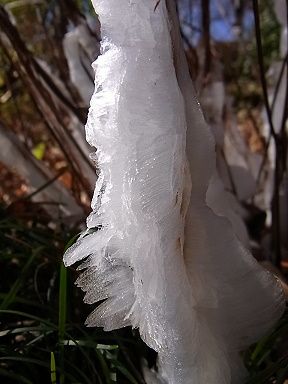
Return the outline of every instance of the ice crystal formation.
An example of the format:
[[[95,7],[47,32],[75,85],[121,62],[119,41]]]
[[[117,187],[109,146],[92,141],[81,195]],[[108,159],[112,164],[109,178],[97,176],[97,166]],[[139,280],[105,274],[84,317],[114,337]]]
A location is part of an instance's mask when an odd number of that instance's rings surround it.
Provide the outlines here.
[[[265,333],[283,311],[282,294],[273,276],[259,267],[234,233],[232,224],[224,215],[227,210],[217,206],[217,199],[210,198],[210,207],[206,200],[206,193],[215,172],[215,153],[212,135],[202,116],[188,72],[179,34],[178,21],[173,0],[161,0],[156,8],[154,0],[94,0],[94,7],[100,19],[102,36],[102,54],[93,65],[96,73],[95,91],[92,97],[86,130],[88,142],[95,148],[98,166],[100,171],[92,203],[92,212],[87,220],[87,230],[65,254],[65,264],[69,265],[82,260],[79,269],[84,270],[76,282],[86,293],[85,301],[92,304],[104,300],[88,317],[87,324],[110,330],[128,326],[138,328],[144,341],[158,353],[161,381],[171,384],[227,384],[243,380],[244,374],[238,352]]]

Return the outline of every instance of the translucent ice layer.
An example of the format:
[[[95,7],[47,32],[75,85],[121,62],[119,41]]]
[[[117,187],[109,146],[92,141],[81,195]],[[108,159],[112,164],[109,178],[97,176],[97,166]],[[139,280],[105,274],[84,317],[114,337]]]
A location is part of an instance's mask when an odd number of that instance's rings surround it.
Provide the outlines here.
[[[158,352],[163,380],[170,384],[226,384],[241,381],[242,373],[239,351],[262,335],[283,312],[282,291],[272,276],[260,268],[234,234],[231,223],[223,216],[224,208],[217,205],[217,199],[209,198],[210,208],[206,201],[206,193],[215,169],[214,142],[195,98],[179,36],[174,2],[161,0],[155,9],[156,0],[95,0],[94,5],[102,26],[102,55],[95,61],[96,83],[86,128],[88,142],[97,149],[96,156],[100,172],[92,203],[93,211],[87,219],[88,230],[66,253],[64,259],[66,266],[84,260],[79,268],[84,270],[76,283],[86,292],[85,301],[92,304],[105,299],[87,319],[87,324],[110,330],[130,325],[139,329],[141,336],[148,345]]]

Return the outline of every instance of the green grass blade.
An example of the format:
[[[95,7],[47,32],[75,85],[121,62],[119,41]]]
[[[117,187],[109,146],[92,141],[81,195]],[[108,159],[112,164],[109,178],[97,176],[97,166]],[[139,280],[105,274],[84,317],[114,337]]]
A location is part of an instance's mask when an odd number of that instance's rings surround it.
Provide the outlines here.
[[[63,373],[64,363],[64,346],[63,342],[65,337],[66,324],[67,312],[67,270],[62,262],[61,264],[60,271],[59,299],[59,308],[58,333],[58,337],[60,352],[60,359],[61,371]],[[65,378],[61,372],[60,376],[60,384],[64,384]]]
[[[5,357],[0,357],[0,362],[3,361],[3,362],[8,361],[13,361],[18,363],[21,364],[21,363],[27,365],[32,366],[34,365],[46,368],[47,370],[51,370],[51,366],[52,365],[47,362],[42,361],[38,359],[21,356],[3,356]],[[68,380],[69,378],[69,383],[74,383],[76,380],[74,376],[69,372],[65,371],[67,372],[63,372],[63,374]],[[55,365],[55,368],[57,372],[61,371]]]
[[[14,373],[6,371],[5,369],[0,368],[0,377],[5,377],[9,379],[13,379],[16,382],[20,384],[20,383],[27,384],[33,384],[32,381],[31,381],[24,377]],[[1,380],[1,384],[2,382],[4,384],[5,382]]]
[[[56,330],[59,328],[49,321],[31,314],[25,312],[13,310],[4,310],[0,309],[0,314],[8,314],[20,316],[26,318],[37,321],[50,327],[51,329]]]
[[[41,366],[46,368],[50,368],[49,364],[45,362],[33,358],[29,358],[21,356],[3,356],[5,357],[0,357],[0,361],[13,361],[21,363],[29,364],[33,364]]]
[[[60,276],[59,297],[59,319],[58,323],[59,331],[59,343],[63,343],[64,338],[65,334],[66,323],[67,313],[67,270],[63,264],[61,264],[60,271]]]
[[[15,334],[21,334],[31,332],[38,334],[42,334],[44,332],[49,331],[49,328],[47,326],[46,328],[42,326],[35,326],[33,327],[21,327],[12,329],[8,329],[3,331],[0,331],[0,338],[8,335]]]
[[[95,350],[96,354],[101,366],[103,375],[104,375],[106,382],[106,383],[110,384],[111,382],[111,372],[105,360],[101,351],[96,349]]]
[[[272,376],[276,373],[283,369],[287,366],[287,361],[284,357],[277,362],[278,363],[273,363],[268,366],[267,368],[262,371],[251,376],[246,382],[246,384],[258,384],[269,383]]]
[[[129,383],[134,384],[138,384],[138,383],[134,377],[132,375],[124,366],[117,363],[118,364],[115,364],[116,367],[123,375],[124,376],[129,380]]]
[[[32,254],[24,266],[21,273],[20,277],[15,281],[10,290],[6,295],[0,306],[0,309],[7,309],[14,301],[14,299],[19,291],[30,267],[36,256],[42,251],[43,247],[41,246],[32,252]]]
[[[55,357],[53,352],[51,352],[50,363],[50,368],[51,380],[51,384],[57,384],[56,368]]]
[[[287,379],[288,375],[288,362],[286,362],[286,365],[280,373],[277,381],[277,384],[281,384],[285,383],[285,379]]]

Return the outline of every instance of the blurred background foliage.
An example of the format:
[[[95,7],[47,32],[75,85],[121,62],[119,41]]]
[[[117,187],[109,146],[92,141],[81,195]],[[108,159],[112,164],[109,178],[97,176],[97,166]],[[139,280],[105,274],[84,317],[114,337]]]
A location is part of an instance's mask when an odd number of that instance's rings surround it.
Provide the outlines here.
[[[1,383],[87,383],[144,383],[142,371],[144,365],[151,367],[155,364],[155,354],[142,343],[136,332],[129,329],[108,333],[98,329],[86,329],[83,324],[90,308],[82,303],[82,294],[73,285],[78,271],[63,268],[62,256],[67,245],[72,243],[83,228],[85,217],[88,212],[95,181],[95,163],[85,139],[84,125],[93,88],[93,73],[90,65],[99,53],[100,27],[89,0],[0,0],[0,199],[0,235],[1,239],[0,260],[1,273],[0,288],[0,371]],[[237,211],[245,222],[249,239],[249,246],[258,260],[267,263],[285,280],[287,264],[287,178],[286,174],[287,154],[287,45],[285,48],[285,24],[281,23],[273,0],[179,0],[178,5],[184,42],[190,71],[207,120],[211,126],[216,138],[219,171],[226,187],[237,201]],[[284,383],[288,376],[287,335],[288,325],[286,314],[272,333],[243,353],[245,363],[249,371],[249,383]],[[260,23],[261,42],[255,36],[254,19]],[[246,173],[237,173],[240,164]],[[252,186],[244,184],[251,176]],[[286,1],[280,0],[280,5],[284,10]],[[265,99],[265,90],[269,97],[268,106]],[[261,78],[261,65],[266,82]]]

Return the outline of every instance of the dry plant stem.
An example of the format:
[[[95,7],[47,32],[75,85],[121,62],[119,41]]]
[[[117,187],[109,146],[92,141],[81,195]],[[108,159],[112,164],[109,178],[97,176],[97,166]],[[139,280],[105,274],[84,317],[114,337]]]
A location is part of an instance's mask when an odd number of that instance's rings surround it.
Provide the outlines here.
[[[51,96],[42,82],[36,75],[36,73],[44,74],[43,79],[49,82],[49,76],[42,69],[36,61],[32,58],[30,53],[21,39],[16,29],[11,23],[7,14],[4,8],[0,6],[0,18],[2,25],[4,25],[7,38],[17,54],[19,62],[11,57],[4,41],[1,44],[6,55],[11,63],[16,69],[19,74],[26,85],[37,109],[43,117],[46,124],[49,128],[51,134],[59,145],[67,160],[74,174],[82,185],[82,189],[86,191],[90,191],[90,184],[83,175],[79,161],[67,144],[67,138],[71,143],[80,156],[80,158],[90,171],[94,173],[94,168],[90,161],[84,153],[64,123],[60,115],[62,113],[55,104]],[[65,148],[63,143],[66,143]],[[54,93],[53,89],[50,87]]]
[[[287,134],[286,125],[288,117],[288,62],[287,58],[288,54],[288,47],[286,47],[287,50],[285,62],[286,66],[286,92],[285,97],[284,108],[281,126],[280,135],[280,136],[282,147],[281,146],[282,151],[281,156],[282,154],[282,173],[286,172],[287,162]],[[286,22],[288,28],[288,0],[286,0]]]
[[[63,137],[60,136],[54,128],[47,116],[51,117],[49,111],[45,110],[45,106],[39,102],[39,95],[36,89],[33,84],[35,84],[33,81],[35,80],[37,83],[37,79],[35,78],[33,73],[27,73],[31,76],[25,76],[25,72],[23,75],[21,67],[18,62],[13,61],[13,60],[9,53],[4,44],[0,40],[1,46],[6,56],[10,61],[11,65],[15,68],[21,79],[29,91],[32,100],[36,108],[39,113],[43,118],[46,126],[51,134],[61,149],[67,160],[72,170],[77,174],[76,168],[79,168],[79,166],[74,167],[74,161],[69,152],[69,146],[67,150],[63,144]]]
[[[39,114],[43,119],[43,121],[47,129],[50,133],[52,137],[58,145],[64,155],[66,159],[72,174],[74,180],[72,193],[77,200],[81,206],[80,196],[81,190],[89,191],[89,185],[83,176],[79,167],[77,160],[71,151],[68,145],[64,145],[65,141],[51,122],[49,116],[51,117],[51,111],[47,110],[46,104],[40,103],[41,97],[38,93],[31,80],[26,74],[22,72],[20,64],[12,59],[8,52],[3,44],[1,44],[3,51],[13,67],[15,68],[19,75],[23,83],[28,90],[30,95],[31,100],[35,108]],[[75,182],[77,180],[77,189],[75,183]]]
[[[257,45],[258,65],[259,63],[260,77],[261,85],[263,94],[265,107],[268,119],[270,130],[273,137],[275,139],[277,135],[274,128],[271,111],[269,103],[268,94],[267,84],[265,75],[265,71],[263,57],[263,52],[261,34],[260,22],[259,15],[259,11],[258,0],[253,0],[253,6],[255,25],[255,32]]]
[[[288,53],[287,53],[282,63],[282,64],[279,76],[276,84],[275,91],[273,96],[273,100],[271,106],[271,113],[273,114],[277,98],[282,80],[284,75],[285,69],[288,65]],[[257,187],[258,187],[261,180],[262,173],[267,160],[268,154],[268,149],[271,142],[271,137],[272,139],[271,133],[270,133],[265,145],[264,156],[263,154],[263,159],[260,166],[256,181]],[[283,127],[283,121],[282,123],[282,127],[281,131],[285,128],[285,122],[284,124],[284,128]],[[285,104],[287,110],[287,98]],[[285,140],[287,146],[287,136]],[[287,119],[287,111],[286,113],[286,121]],[[285,121],[283,117],[283,119],[284,123]],[[287,154],[287,150],[286,148],[286,152]]]
[[[25,147],[18,137],[12,130],[2,123],[0,118],[0,127],[1,145],[7,150],[2,153],[1,160],[8,169],[15,166],[20,173],[34,190],[30,195],[16,199],[12,202],[17,205],[19,202],[32,199],[34,204],[42,202],[51,205],[60,205],[68,212],[82,215],[83,211],[75,198],[58,179],[61,173],[58,173],[55,178],[42,162],[37,161],[28,148]],[[49,215],[56,217],[59,217],[59,209],[55,209],[53,207],[49,211]],[[60,194],[64,197],[65,204],[58,203]],[[46,201],[48,194],[49,196],[49,202]],[[37,196],[36,201],[34,198]]]
[[[79,51],[80,49],[80,61],[81,65],[87,76],[91,81],[91,83],[94,83],[94,78],[88,70],[85,65],[83,61],[83,56],[82,58],[81,51],[83,55],[89,62],[90,59],[86,51],[80,46]],[[87,119],[85,115],[85,123]]]
[[[284,62],[286,66],[286,87],[284,107],[282,120],[280,129],[275,141],[276,153],[276,159],[274,185],[275,189],[274,191],[273,202],[275,205],[275,209],[279,219],[278,228],[279,233],[275,233],[275,238],[276,244],[274,243],[276,250],[276,266],[281,267],[282,256],[281,254],[280,215],[280,188],[284,175],[286,171],[287,157],[287,139],[286,124],[288,116],[288,66],[287,53]],[[288,27],[288,1],[286,0],[286,21]]]
[[[220,150],[220,153],[225,165],[227,173],[231,186],[231,192],[236,196],[237,200],[238,198],[237,190],[233,175],[230,168],[229,164],[227,160],[226,155],[222,147]]]
[[[204,80],[210,72],[211,66],[211,57],[210,36],[210,0],[202,0],[202,30],[204,43],[205,51],[204,73]]]
[[[3,7],[0,7],[0,20],[6,35],[11,45],[15,50],[20,62],[27,73],[27,75],[33,78],[33,82],[41,92],[47,105],[51,108],[52,112],[57,119],[59,124],[66,133],[67,136],[81,156],[89,168],[94,172],[94,168],[93,166],[78,144],[62,122],[55,105],[53,101],[38,79],[34,74],[35,72],[39,74],[43,80],[64,105],[74,113],[79,119],[83,123],[86,119],[83,114],[78,111],[62,93],[54,83],[51,78],[31,55],[24,43],[21,39],[16,29],[10,21],[7,13]]]
[[[253,0],[253,6],[255,25],[255,31],[257,46],[257,51],[260,74],[260,78],[264,100],[264,103],[268,119],[271,137],[274,139],[276,150],[275,159],[274,188],[273,196],[271,204],[272,216],[272,250],[276,256],[272,258],[274,263],[278,268],[281,268],[282,253],[281,250],[281,239],[280,216],[280,186],[282,177],[281,166],[282,150],[281,137],[276,132],[273,124],[272,113],[269,103],[267,84],[265,76],[265,70],[264,66],[260,24],[258,0]]]
[[[78,91],[75,87],[71,82],[69,75],[68,67],[66,58],[63,52],[63,47],[61,43],[59,47],[58,39],[55,37],[52,39],[45,24],[46,24],[45,16],[40,11],[40,15],[42,16],[42,25],[46,40],[50,50],[53,54],[53,58],[55,59],[55,63],[57,68],[59,72],[60,78],[65,80],[65,84],[66,86],[72,101],[77,105],[81,102],[84,103]],[[86,119],[85,110],[83,114]],[[58,53],[61,49],[61,54]],[[55,27],[56,30],[56,24]]]
[[[17,100],[17,96],[15,94],[13,85],[10,80],[7,72],[4,74],[5,78],[5,82],[7,86],[7,90],[11,92],[11,97],[13,105],[21,127],[21,131],[25,132],[25,136],[24,141],[25,139],[25,145],[28,146],[27,141],[28,134],[28,130],[24,120]],[[2,56],[1,59],[1,66],[3,66],[3,68],[8,64],[12,70],[12,66],[9,65],[12,64],[8,61],[6,56]]]
[[[273,96],[273,99],[271,107],[271,112],[273,113],[275,106],[275,105],[279,91],[280,87],[283,77],[285,71],[285,67],[287,67],[288,53],[287,53],[282,63],[280,72],[275,89],[275,92]]]
[[[80,122],[84,124],[86,121],[87,110],[82,111],[75,107],[66,97],[59,89],[55,84],[53,80],[43,69],[34,58],[32,58],[32,62],[34,66],[37,71],[42,77],[45,82],[63,104],[78,118]]]
[[[70,102],[67,98],[55,84],[53,80],[42,68],[30,53],[27,48],[25,44],[21,38],[17,30],[11,22],[8,14],[3,6],[0,6],[0,20],[2,28],[5,34],[11,43],[23,65],[30,63],[33,68],[40,74],[43,80],[46,84],[55,94],[62,103],[84,124],[86,120],[86,114],[82,112]],[[22,59],[25,58],[25,60]]]

